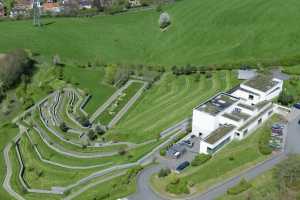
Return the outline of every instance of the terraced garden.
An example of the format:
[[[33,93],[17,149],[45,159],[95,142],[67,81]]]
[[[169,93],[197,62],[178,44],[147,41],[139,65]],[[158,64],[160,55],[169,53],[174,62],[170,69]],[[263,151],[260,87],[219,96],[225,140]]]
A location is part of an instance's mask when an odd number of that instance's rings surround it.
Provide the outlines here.
[[[201,74],[199,81],[193,76],[175,76],[168,72],[149,89],[145,90],[145,84],[139,81],[133,81],[122,90],[115,92],[105,103],[97,105],[101,112],[96,113],[94,122],[89,120],[89,116],[84,109],[82,105],[86,98],[85,94],[82,90],[71,87],[64,88],[56,91],[16,119],[20,132],[19,138],[11,148],[9,152],[12,167],[13,175],[10,179],[10,183],[15,191],[27,199],[59,199],[63,198],[70,199],[80,199],[81,192],[77,193],[83,186],[87,192],[92,191],[89,197],[99,197],[102,190],[96,191],[91,185],[116,184],[117,177],[129,178],[124,175],[126,171],[140,165],[145,165],[152,161],[150,156],[160,147],[169,142],[181,132],[182,126],[175,126],[174,130],[167,129],[180,122],[186,124],[186,118],[191,116],[192,108],[217,92],[227,90],[239,82],[235,78],[235,71],[219,71],[212,73],[212,77]],[[109,196],[114,192],[113,198],[128,194],[134,191],[135,177],[131,177],[130,184],[126,187],[119,185],[123,189],[116,193],[111,189]],[[102,122],[106,124],[113,120],[116,116],[120,116],[119,122],[109,128],[107,133],[96,131],[103,128]],[[112,114],[112,106],[116,106]],[[118,115],[122,111],[124,115]]]

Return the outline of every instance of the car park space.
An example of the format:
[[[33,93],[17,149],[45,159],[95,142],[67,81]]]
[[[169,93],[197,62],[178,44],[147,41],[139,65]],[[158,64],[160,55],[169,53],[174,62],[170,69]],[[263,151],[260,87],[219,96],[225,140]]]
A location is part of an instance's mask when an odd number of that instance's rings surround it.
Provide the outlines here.
[[[183,167],[185,162],[189,162],[189,163],[193,160],[195,156],[199,154],[200,145],[200,141],[198,137],[194,137],[192,138],[188,137],[181,140],[175,144],[167,150],[166,156],[162,157],[160,157],[160,162],[172,170],[177,171],[182,171],[180,170],[181,166],[183,169],[188,166]]]

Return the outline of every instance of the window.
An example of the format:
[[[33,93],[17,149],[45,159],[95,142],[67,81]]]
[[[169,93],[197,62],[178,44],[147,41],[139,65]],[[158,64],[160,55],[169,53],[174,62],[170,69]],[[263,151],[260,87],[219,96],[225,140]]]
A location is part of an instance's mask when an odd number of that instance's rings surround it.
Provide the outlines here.
[[[236,132],[235,134],[236,136],[240,136],[240,133]]]
[[[254,96],[253,95],[249,95],[248,99],[249,97],[249,100],[253,100],[254,98]]]
[[[248,129],[246,129],[243,131],[243,135],[246,136],[248,133]]]
[[[273,110],[272,110],[268,112],[269,117],[273,112]]]
[[[231,138],[230,136],[227,138],[219,144],[214,148],[212,149],[208,147],[207,146],[207,150],[208,154],[212,154],[219,150],[221,148],[226,144],[230,142]]]
[[[261,124],[262,123],[262,119],[261,117],[258,121],[258,124]]]

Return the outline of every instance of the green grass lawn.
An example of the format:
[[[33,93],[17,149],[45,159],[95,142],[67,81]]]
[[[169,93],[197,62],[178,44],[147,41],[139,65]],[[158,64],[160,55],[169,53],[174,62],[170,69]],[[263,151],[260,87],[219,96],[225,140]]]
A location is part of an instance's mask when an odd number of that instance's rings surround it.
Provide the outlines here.
[[[171,195],[165,191],[167,184],[175,177],[180,177],[182,181],[186,181],[195,185],[189,189],[192,193],[206,190],[207,189],[214,184],[227,178],[231,177],[235,174],[239,173],[243,170],[254,165],[255,164],[262,161],[268,157],[260,153],[258,149],[258,143],[260,135],[267,131],[270,131],[270,127],[274,122],[278,122],[281,118],[277,115],[275,115],[269,120],[261,127],[246,139],[241,141],[234,141],[227,146],[219,152],[213,156],[213,158],[206,163],[197,167],[190,167],[183,173],[179,175],[173,174],[165,178],[159,178],[156,176],[152,177],[152,184],[154,188],[160,192]]]
[[[194,76],[181,76],[177,77],[167,72],[151,89],[144,92],[143,96],[139,99],[134,107],[130,109],[128,113],[124,116],[116,127],[110,130],[107,137],[111,139],[138,142],[145,141],[151,139],[156,138],[159,133],[165,129],[186,118],[192,115],[192,109],[202,102],[218,92],[227,90],[234,86],[238,82],[235,77],[235,72],[225,71],[220,71],[213,73],[213,78],[206,78],[205,75],[201,75],[200,81],[196,83]]]
[[[215,0],[187,0],[177,2],[172,5],[166,6],[165,10],[171,15],[172,26],[166,32],[161,32],[158,26],[159,13],[154,10],[111,16],[101,16],[89,18],[57,18],[41,19],[45,23],[54,22],[41,28],[32,27],[32,20],[0,23],[1,36],[0,41],[0,52],[5,52],[17,48],[28,48],[49,58],[56,54],[60,55],[63,61],[73,59],[84,62],[96,60],[113,63],[141,63],[168,64],[192,64],[219,63],[260,59],[272,59],[299,54],[300,46],[300,29],[298,25],[300,14],[297,9],[300,5],[299,0],[291,0],[287,3],[279,0],[264,1],[260,0],[225,0],[221,1]]]
[[[109,123],[117,114],[128,102],[136,93],[142,86],[143,84],[144,83],[134,82],[130,84],[126,90],[124,90],[120,97],[119,97],[102,113],[101,114],[98,118],[101,124],[106,125],[110,124]]]
[[[96,111],[96,109],[100,106],[112,95],[115,90],[115,88],[111,86],[104,83],[103,82],[104,73],[104,68],[82,68],[74,66],[68,66],[64,67],[64,72],[65,80],[69,81],[74,84],[81,89],[87,91],[90,95],[91,93],[92,97],[87,104],[84,109],[90,114],[91,114]]]

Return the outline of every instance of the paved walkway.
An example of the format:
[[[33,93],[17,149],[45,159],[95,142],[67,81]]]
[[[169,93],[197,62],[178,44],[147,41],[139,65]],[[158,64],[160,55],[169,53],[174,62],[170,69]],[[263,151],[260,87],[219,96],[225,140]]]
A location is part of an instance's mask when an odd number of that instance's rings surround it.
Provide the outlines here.
[[[300,154],[300,147],[299,143],[300,139],[300,134],[299,130],[300,126],[298,122],[300,119],[300,110],[293,110],[288,117],[289,123],[286,129],[287,135],[285,147],[284,151],[274,155],[269,159],[263,162],[258,164],[251,168],[231,178],[213,186],[206,191],[202,193],[193,195],[189,197],[183,198],[186,200],[212,200],[226,193],[227,190],[235,185],[243,178],[250,180],[269,170],[282,161],[287,158],[287,154],[294,153]],[[159,172],[160,169],[166,165],[164,164],[159,164],[151,167],[142,171],[139,175],[137,180],[138,188],[136,193],[128,197],[129,200],[141,200],[139,199],[148,200],[166,200],[171,198],[169,198],[161,195],[152,190],[150,186],[150,179],[153,174]],[[176,199],[175,197],[171,200]]]

